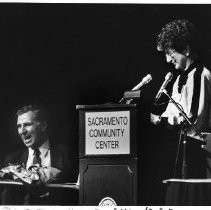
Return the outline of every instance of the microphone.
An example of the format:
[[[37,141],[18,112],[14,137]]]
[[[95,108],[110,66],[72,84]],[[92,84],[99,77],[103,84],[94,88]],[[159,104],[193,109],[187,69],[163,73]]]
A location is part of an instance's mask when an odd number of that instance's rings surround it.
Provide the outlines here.
[[[133,91],[140,89],[142,86],[148,83],[152,80],[152,76],[149,74],[145,76],[140,83],[135,86],[132,90]]]
[[[156,103],[162,94],[164,89],[165,89],[168,84],[172,79],[173,78],[173,74],[170,72],[168,72],[165,77],[165,81],[163,83],[157,94],[155,98],[155,103]]]
[[[145,76],[140,83],[135,86],[132,90],[133,91],[135,91],[139,89],[144,85],[148,83],[152,80],[152,76],[149,74]],[[124,97],[120,99],[122,100],[119,101],[120,104],[124,99]]]

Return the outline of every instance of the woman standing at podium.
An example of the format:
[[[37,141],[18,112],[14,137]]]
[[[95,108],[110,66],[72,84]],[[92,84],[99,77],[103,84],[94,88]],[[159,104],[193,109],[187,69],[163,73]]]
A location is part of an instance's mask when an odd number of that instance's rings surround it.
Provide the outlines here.
[[[211,74],[200,58],[196,34],[194,25],[189,20],[175,20],[165,25],[159,34],[157,40],[157,47],[158,51],[162,51],[165,53],[166,61],[173,64],[175,69],[174,73],[179,72],[179,74],[174,83],[171,96],[176,103],[187,116],[192,123],[198,130],[200,132],[204,132],[208,135],[211,131]],[[179,157],[185,159],[186,163],[185,168],[186,172],[185,175],[177,172],[177,177],[190,178],[202,178],[211,177],[208,169],[206,171],[209,162],[208,153],[202,147],[203,140],[191,126],[187,125],[186,127],[187,131],[187,137],[183,148]],[[166,109],[161,116],[156,114],[151,113],[151,122],[158,125],[163,117],[167,118],[168,124],[175,126],[183,123],[184,119],[180,112],[176,107],[175,104],[169,101]],[[159,104],[159,98],[156,98],[156,104]]]

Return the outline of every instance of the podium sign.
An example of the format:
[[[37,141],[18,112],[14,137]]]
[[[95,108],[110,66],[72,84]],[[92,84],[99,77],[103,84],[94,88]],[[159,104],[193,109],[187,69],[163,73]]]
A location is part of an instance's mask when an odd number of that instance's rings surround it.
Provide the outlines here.
[[[79,105],[76,107],[79,111],[79,160],[80,176],[79,205],[93,206],[110,204],[122,206],[133,205],[137,205],[137,165],[138,161],[137,154],[137,119],[136,121],[137,110],[135,104],[107,104],[105,105]]]
[[[113,154],[130,154],[130,115],[129,111],[110,111],[106,112],[89,112],[85,113],[85,155]]]

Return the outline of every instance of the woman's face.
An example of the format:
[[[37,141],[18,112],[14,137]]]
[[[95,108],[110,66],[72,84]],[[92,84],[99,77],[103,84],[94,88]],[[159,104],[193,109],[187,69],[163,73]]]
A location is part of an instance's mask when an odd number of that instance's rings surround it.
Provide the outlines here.
[[[168,63],[172,63],[175,67],[175,69],[178,69],[183,70],[187,68],[189,58],[184,54],[186,53],[180,53],[173,49],[169,49],[165,52],[166,54],[166,60]]]

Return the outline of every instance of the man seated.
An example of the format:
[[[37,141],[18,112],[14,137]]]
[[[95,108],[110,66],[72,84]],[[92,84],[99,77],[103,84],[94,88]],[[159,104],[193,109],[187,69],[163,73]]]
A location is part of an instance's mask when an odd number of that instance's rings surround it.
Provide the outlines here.
[[[36,105],[34,106],[28,105],[17,111],[17,126],[18,132],[26,148],[8,155],[5,159],[5,167],[18,166],[24,170],[35,172],[36,175],[38,175],[38,179],[35,183],[38,185],[43,186],[47,183],[58,182],[62,183],[67,182],[77,182],[78,172],[78,166],[77,157],[71,154],[70,150],[63,145],[58,144],[56,145],[51,144],[47,131],[48,125],[47,117],[45,112],[43,108]],[[44,204],[41,202],[43,201],[48,203],[43,203],[49,205],[49,195],[47,194],[41,198],[37,192],[34,193],[27,192],[26,195],[21,195],[23,201],[15,197],[20,197],[20,193],[14,195],[14,190],[9,190],[9,187],[4,189],[2,196],[2,204],[6,205],[15,204],[15,205],[22,204],[35,204],[35,205]],[[29,190],[33,192],[33,188]],[[33,200],[37,201],[33,203]]]

